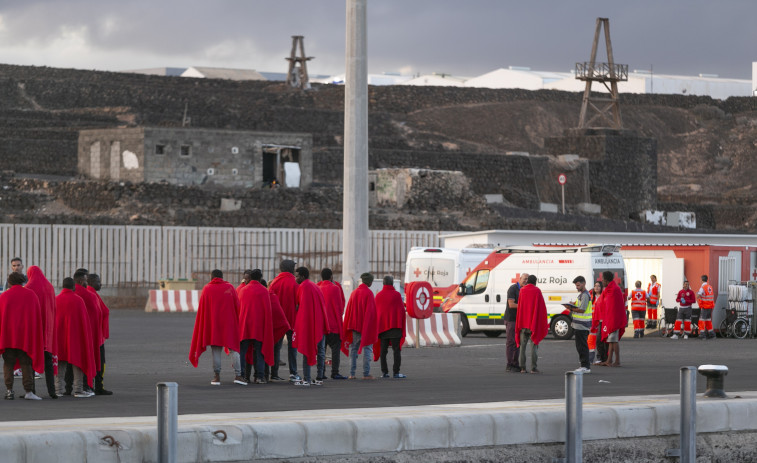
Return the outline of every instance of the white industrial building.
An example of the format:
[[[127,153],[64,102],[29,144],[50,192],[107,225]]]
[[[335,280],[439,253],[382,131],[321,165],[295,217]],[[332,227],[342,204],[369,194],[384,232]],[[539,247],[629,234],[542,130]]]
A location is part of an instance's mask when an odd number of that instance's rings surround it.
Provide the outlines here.
[[[529,90],[539,90],[545,88],[549,84],[573,77],[571,73],[565,72],[556,72],[534,71],[526,67],[518,67],[510,66],[508,69],[501,68],[479,76],[466,80],[463,86],[467,87],[486,88],[517,88]]]

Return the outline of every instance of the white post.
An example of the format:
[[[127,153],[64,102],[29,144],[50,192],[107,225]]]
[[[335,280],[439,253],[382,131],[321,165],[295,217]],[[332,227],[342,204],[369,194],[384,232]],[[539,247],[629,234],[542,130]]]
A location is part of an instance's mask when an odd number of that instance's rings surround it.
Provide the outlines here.
[[[562,213],[565,214],[565,184],[561,185],[562,201]]]
[[[346,67],[345,90],[344,149],[343,232],[343,265],[342,278],[345,292],[348,296],[359,284],[359,275],[370,270],[369,265],[368,190],[368,113],[366,9],[368,0],[346,0]]]
[[[569,463],[578,463],[582,462],[582,417],[583,381],[583,372],[567,372],[565,382],[566,412],[566,442],[565,447],[566,457],[565,461]]]
[[[178,383],[172,382],[162,382],[157,384],[157,406],[158,450],[158,463],[177,463],[178,415]]]

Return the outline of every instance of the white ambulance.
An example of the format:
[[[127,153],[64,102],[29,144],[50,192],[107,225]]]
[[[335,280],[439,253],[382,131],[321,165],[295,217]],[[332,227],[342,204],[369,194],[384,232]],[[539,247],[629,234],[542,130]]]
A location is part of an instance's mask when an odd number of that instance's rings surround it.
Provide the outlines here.
[[[618,245],[593,245],[580,247],[554,247],[546,246],[499,248],[486,257],[465,279],[458,288],[448,293],[442,304],[442,312],[461,313],[461,329],[463,337],[469,332],[481,332],[490,337],[498,336],[505,331],[504,315],[507,304],[507,292],[511,285],[517,282],[523,272],[537,277],[537,285],[542,291],[546,304],[550,322],[550,327],[556,339],[570,339],[573,334],[570,313],[562,304],[575,301],[577,294],[573,279],[581,274],[587,280],[587,291],[593,287],[593,282],[601,279],[602,272],[609,270],[615,275],[615,280],[623,290],[627,289],[624,262]]]
[[[433,299],[435,312],[439,307],[445,295],[456,289],[470,271],[477,267],[495,249],[489,248],[467,248],[461,249],[412,247],[406,259],[404,284],[419,281],[424,281],[430,283],[433,289]]]

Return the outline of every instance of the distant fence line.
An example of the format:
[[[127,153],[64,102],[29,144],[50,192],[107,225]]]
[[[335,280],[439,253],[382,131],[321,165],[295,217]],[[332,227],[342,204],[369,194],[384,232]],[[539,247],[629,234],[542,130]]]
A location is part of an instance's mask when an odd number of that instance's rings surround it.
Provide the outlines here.
[[[324,229],[293,229],[138,226],[0,224],[0,275],[7,276],[12,258],[16,256],[23,258],[25,267],[38,265],[53,285],[59,288],[63,278],[71,276],[76,269],[82,267],[100,275],[104,286],[117,287],[151,288],[161,279],[209,279],[208,273],[215,268],[221,269],[232,282],[246,268],[260,268],[268,280],[277,273],[280,259],[290,258],[318,273],[323,266],[333,268],[336,280],[341,277],[342,230]],[[392,275],[398,278],[403,277],[405,257],[412,246],[439,246],[439,231],[422,231],[371,230],[370,235],[370,268],[376,276]]]

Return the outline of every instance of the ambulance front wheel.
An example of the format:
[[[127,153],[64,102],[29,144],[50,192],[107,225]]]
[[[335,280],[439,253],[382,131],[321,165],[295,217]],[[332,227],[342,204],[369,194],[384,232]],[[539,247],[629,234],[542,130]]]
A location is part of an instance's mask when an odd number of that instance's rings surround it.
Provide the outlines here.
[[[462,337],[466,336],[470,333],[470,329],[468,321],[466,315],[462,313],[459,313],[460,321],[460,333]]]
[[[571,320],[567,316],[559,315],[554,317],[551,324],[551,329],[553,333],[554,338],[561,340],[569,340],[573,335],[573,329],[571,326]]]

